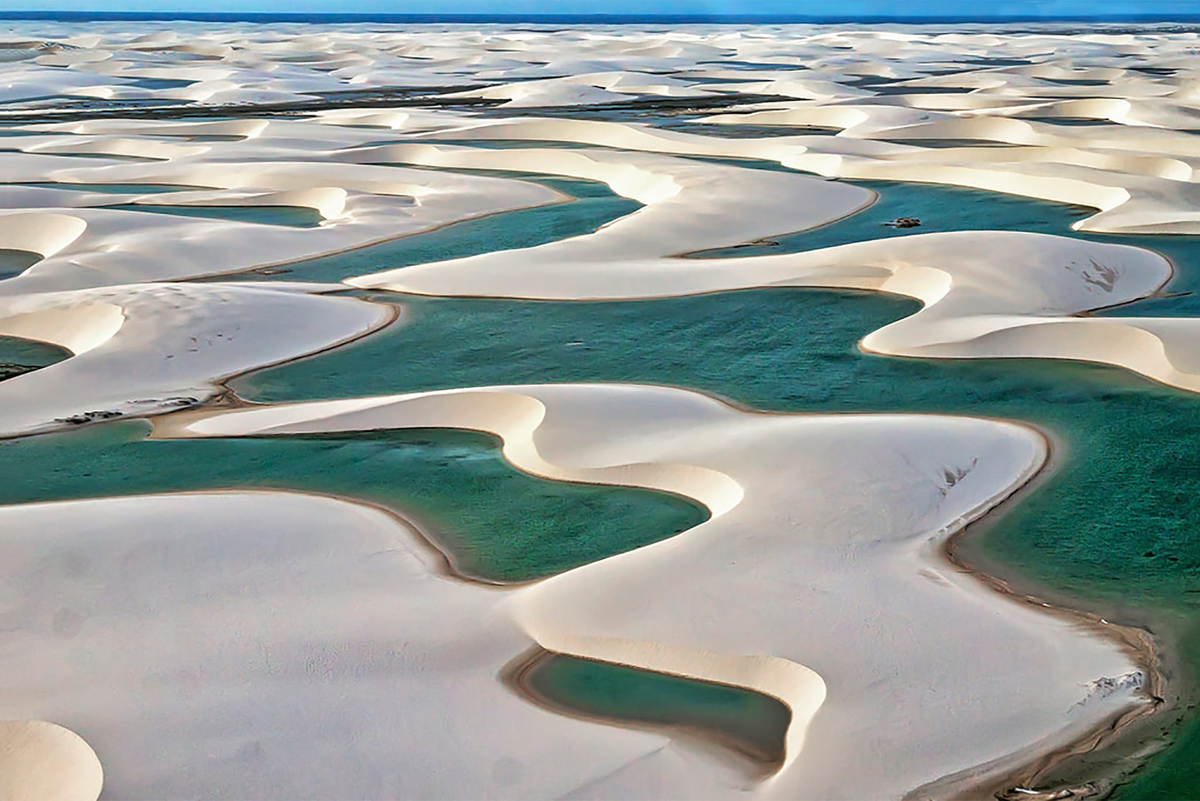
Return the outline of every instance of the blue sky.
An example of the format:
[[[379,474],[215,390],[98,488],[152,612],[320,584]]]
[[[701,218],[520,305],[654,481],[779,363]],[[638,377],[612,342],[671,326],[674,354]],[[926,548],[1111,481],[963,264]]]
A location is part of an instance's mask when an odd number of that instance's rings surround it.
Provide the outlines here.
[[[1043,16],[1049,17],[1129,14],[1158,15],[1200,15],[1200,0],[1007,0],[983,3],[960,0],[779,0],[358,0],[352,3],[336,0],[5,0],[0,4],[11,10],[253,12],[327,13],[356,13],[577,14],[752,14],[842,16],[914,14],[918,15]]]

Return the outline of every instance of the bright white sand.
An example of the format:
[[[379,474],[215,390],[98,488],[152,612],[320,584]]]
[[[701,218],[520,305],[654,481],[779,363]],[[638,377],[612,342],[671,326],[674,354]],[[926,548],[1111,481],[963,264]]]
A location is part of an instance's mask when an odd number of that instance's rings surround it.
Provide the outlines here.
[[[828,178],[914,180],[983,188],[1095,208],[1076,228],[1111,233],[1200,233],[1195,34],[1032,31],[1018,36],[941,29],[574,29],[550,34],[494,28],[345,28],[17,22],[6,37],[2,115],[20,121],[54,104],[155,100],[241,116],[219,121],[91,119],[36,125],[0,138],[0,169],[10,183],[178,184],[170,195],[0,185],[0,246],[43,257],[20,276],[0,282],[0,333],[57,341],[76,356],[0,384],[0,435],[46,430],[84,412],[158,413],[211,396],[224,376],[322,349],[384,323],[384,307],[323,295],[331,286],[169,283],[326,254],[483,215],[564,201],[557,192],[521,180],[454,173],[457,169],[517,170],[602,181],[643,208],[593,233],[535,248],[362,275],[349,283],[426,294],[558,299],[643,298],[768,286],[837,287],[893,292],[922,300],[922,311],[864,337],[866,350],[925,357],[1047,357],[1109,362],[1187,390],[1200,391],[1196,320],[1080,317],[1079,313],[1152,294],[1171,275],[1168,263],[1145,250],[1009,231],[919,235],[795,255],[696,261],[678,255],[810,228],[861,209],[871,194]],[[115,796],[709,797],[744,793],[747,780],[725,763],[663,736],[567,719],[517,699],[496,674],[530,645],[752,687],[785,699],[794,711],[785,768],[752,790],[767,797],[894,797],[953,773],[987,777],[1062,743],[1138,700],[1129,688],[1103,698],[1090,683],[1134,669],[1111,642],[998,596],[940,561],[936,543],[1026,480],[1046,456],[1041,438],[1012,424],[936,417],[811,417],[747,414],[683,390],[599,385],[477,389],[226,412],[191,420],[192,436],[446,426],[498,432],[513,463],[549,477],[669,489],[707,504],[714,518],[684,535],[514,591],[486,589],[434,575],[435,560],[396,519],[354,504],[307,496],[258,493],[104,500],[0,509],[5,638],[0,643],[0,681],[10,722],[0,725],[0,781],[13,797],[95,798],[102,773]],[[715,130],[768,125],[788,135],[731,138],[614,122],[539,116],[537,109],[647,100],[729,100],[701,119]],[[311,102],[330,92],[441,88],[463,103],[492,99],[525,116],[489,117],[471,109],[327,108],[307,117],[254,119],[248,105]],[[127,204],[306,207],[321,224],[303,229],[105,209]],[[793,171],[765,171],[696,160],[695,156],[773,161]]]
[[[358,149],[336,157],[371,162],[400,162],[446,167],[503,169],[555,174],[604,181],[616,192],[644,203],[644,208],[593,233],[519,251],[522,263],[529,265],[583,263],[626,260],[735,245],[769,236],[808,229],[856,212],[873,201],[873,193],[855,186],[827,182],[794,173],[763,171],[639,153],[550,149],[511,149],[493,150],[423,145],[398,145]],[[498,254],[485,254],[471,259],[484,264],[495,263]]]

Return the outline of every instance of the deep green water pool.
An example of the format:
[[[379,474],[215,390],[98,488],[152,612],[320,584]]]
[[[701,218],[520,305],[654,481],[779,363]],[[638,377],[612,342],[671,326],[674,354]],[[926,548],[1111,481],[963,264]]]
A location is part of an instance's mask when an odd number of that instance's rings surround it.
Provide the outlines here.
[[[693,258],[733,258],[809,251],[867,240],[891,238],[928,233],[979,230],[1019,231],[1064,236],[1099,243],[1129,245],[1153,250],[1169,258],[1178,270],[1163,296],[1152,297],[1139,302],[1097,312],[1100,316],[1143,316],[1200,317],[1200,236],[1146,236],[1082,233],[1071,230],[1073,224],[1095,213],[1095,209],[985,191],[944,185],[879,181],[854,181],[856,185],[874,190],[879,197],[873,205],[850,217],[816,229],[772,238],[772,244],[716,249],[693,254]],[[774,171],[785,169],[773,162],[725,159],[716,161]],[[883,224],[903,216],[921,219],[921,227],[905,229],[888,227]]]
[[[746,689],[711,682],[697,681],[613,664],[548,653],[529,668],[521,682],[538,697],[547,700],[552,708],[562,704],[577,713],[629,723],[686,730],[711,737],[745,754],[766,768],[775,766],[783,760],[786,731],[791,719],[791,710],[777,699]]]
[[[863,334],[916,311],[917,302],[879,295],[774,289],[648,301],[593,303],[554,303],[406,298],[406,321],[342,349],[238,379],[232,387],[245,398],[266,402],[382,394],[459,386],[513,383],[610,381],[686,385],[764,410],[838,412],[910,411],[1015,418],[1046,426],[1060,437],[1069,457],[1057,477],[1010,515],[1012,529],[990,537],[999,554],[1075,591],[1096,592],[1110,579],[1115,593],[1143,587],[1150,597],[1200,587],[1200,532],[1193,533],[1200,496],[1200,459],[1191,455],[1200,432],[1200,398],[1168,389],[1115,368],[1044,360],[931,361],[879,357],[860,353],[856,344]]]
[[[855,412],[902,411],[967,414],[1026,420],[1055,431],[1065,458],[1061,469],[989,531],[980,546],[987,554],[1065,593],[1123,607],[1176,611],[1187,621],[1200,620],[1200,456],[1200,398],[1163,387],[1115,368],[1039,360],[931,361],[878,357],[860,353],[856,344],[863,334],[917,310],[915,301],[876,295],[774,289],[652,301],[605,303],[549,303],[409,298],[407,321],[341,350],[235,381],[238,392],[257,400],[286,400],[504,383],[615,381],[666,383],[702,389],[762,409],[782,411]],[[1184,652],[1192,659],[1198,631],[1191,622],[1184,631]],[[1190,755],[1165,770],[1196,777]]]

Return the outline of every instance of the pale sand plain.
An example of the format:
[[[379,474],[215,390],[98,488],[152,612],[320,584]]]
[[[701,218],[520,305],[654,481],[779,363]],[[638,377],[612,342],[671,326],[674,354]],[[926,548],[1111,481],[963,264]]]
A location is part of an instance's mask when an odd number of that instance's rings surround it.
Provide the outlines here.
[[[1135,656],[1091,627],[1007,599],[945,562],[940,544],[1028,481],[1047,458],[1043,436],[1013,423],[926,416],[757,415],[684,390],[641,386],[545,384],[159,416],[157,436],[283,435],[435,426],[495,432],[516,467],[554,479],[659,488],[702,502],[713,517],[685,534],[523,587],[489,589],[442,573],[420,536],[396,517],[343,500],[277,493],[174,495],[0,508],[6,584],[3,718],[61,723],[91,744],[112,796],[638,796],[893,797],[987,782],[1149,703]],[[434,295],[570,300],[661,297],[771,285],[879,290],[921,299],[922,311],[866,336],[863,348],[903,356],[1068,358],[1112,363],[1188,391],[1200,389],[1196,320],[1079,315],[1153,294],[1172,276],[1168,261],[1143,249],[1001,230],[921,235],[783,256],[697,260],[682,255],[809,229],[861,211],[873,194],[834,178],[908,180],[968,186],[1093,207],[1080,231],[1171,234],[1199,232],[1196,33],[1073,31],[729,29],[535,31],[224,26],[105,23],[82,28],[27,22],[8,35],[0,160],[0,248],[33,253],[38,262],[0,284],[0,333],[54,341],[75,356],[0,384],[0,432],[10,436],[62,428],[83,414],[160,415],[214,398],[224,378],[368,334],[391,319],[385,306],[327,294],[344,286],[275,282],[179,283],[350,249],[472,218],[565,200],[537,183],[454,170],[520,171],[601,181],[642,208],[589,234],[543,245],[349,278],[348,285]],[[783,766],[761,782],[682,740],[553,714],[512,694],[498,674],[533,644],[549,650],[748,687],[781,698],[792,711]],[[90,750],[43,723],[10,723],[0,741],[3,772],[36,798],[53,769],[65,797],[96,797],[100,770]],[[307,228],[136,212],[126,205],[301,207],[313,216]],[[614,102],[697,104],[697,133],[587,115]],[[144,101],[219,120],[166,120],[145,116]],[[774,161],[787,171],[762,171],[727,159]],[[178,193],[141,193],[139,184],[178,185]]]

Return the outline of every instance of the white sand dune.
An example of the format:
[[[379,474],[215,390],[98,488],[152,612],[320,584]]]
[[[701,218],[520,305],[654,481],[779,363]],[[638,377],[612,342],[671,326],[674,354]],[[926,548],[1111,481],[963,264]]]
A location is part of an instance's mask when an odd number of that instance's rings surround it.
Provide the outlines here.
[[[615,261],[663,254],[663,247],[678,248],[668,254],[725,246],[814,227],[857,211],[873,202],[873,193],[851,185],[831,183],[803,175],[755,170],[640,153],[582,152],[558,149],[514,149],[492,150],[425,145],[392,145],[354,150],[343,157],[375,162],[403,162],[445,167],[490,168],[548,173],[604,181],[616,192],[644,203],[643,208],[592,233],[520,251],[523,263],[587,263],[602,259]],[[494,253],[475,257],[477,262],[493,261]]]
[[[1015,769],[1145,703],[1130,658],[1110,639],[999,595],[944,562],[939,543],[1023,484],[1047,457],[1042,437],[1013,423],[928,416],[786,416],[738,411],[694,392],[645,386],[551,385],[473,389],[160,416],[158,436],[241,436],[450,426],[498,433],[515,466],[554,479],[665,489],[707,505],[712,519],[685,534],[520,588],[490,589],[437,574],[438,558],[399,519],[353,503],[301,494],[233,493],[97,500],[0,508],[5,637],[0,642],[6,724],[0,724],[0,795],[95,799],[102,779],[113,797],[665,797],[897,797],[921,787],[942,796]],[[0,333],[60,343],[73,357],[0,384],[0,436],[44,431],[101,416],[161,414],[212,397],[222,377],[323,349],[382,325],[387,308],[327,294],[330,284],[178,283],[347,250],[464,220],[568,200],[537,183],[459,170],[517,171],[601,181],[642,208],[591,233],[536,247],[397,269],[385,263],[349,285],[431,295],[569,300],[659,297],[762,287],[820,287],[885,291],[921,300],[921,311],[864,336],[863,348],[883,354],[940,358],[1042,357],[1110,363],[1189,391],[1200,391],[1199,323],[1191,318],[1089,317],[1087,312],[1154,294],[1172,275],[1166,260],[1144,249],[1004,230],[918,235],[780,256],[703,260],[678,256],[826,225],[871,203],[870,191],[831,178],[916,181],[978,188],[1094,208],[1073,227],[1095,233],[1200,233],[1200,81],[1194,32],[1034,27],[1015,36],[983,28],[633,27],[358,26],[16,21],[1,43],[0,140],[0,249],[33,252],[41,260],[0,285]],[[783,769],[759,783],[693,742],[556,715],[515,696],[497,674],[530,646],[753,688],[786,701],[793,712]],[[311,211],[311,228],[152,214],[150,207],[294,207]],[[148,100],[210,118],[174,121],[140,116]],[[414,97],[437,94],[436,104],[363,106],[363,97]],[[265,103],[305,114],[259,116]]]
[[[769,797],[882,797],[994,759],[993,772],[1013,767],[1005,757],[1033,740],[1060,742],[1134,701],[1127,690],[1103,699],[1085,689],[1102,675],[1127,675],[1133,670],[1119,650],[1025,606],[997,599],[975,580],[952,569],[937,556],[936,543],[1022,484],[1046,457],[1041,436],[1013,425],[959,418],[765,415],[741,412],[693,392],[615,384],[484,388],[204,413],[180,425],[164,420],[159,436],[246,436],[447,426],[489,431],[503,437],[505,456],[522,469],[559,479],[627,484],[670,490],[697,499],[714,512],[709,522],[672,539],[571,571],[516,593],[505,609],[530,637],[547,649],[751,687],[783,699],[793,710],[785,767],[759,790]],[[591,796],[640,795],[663,780],[638,770],[634,780],[620,771],[588,789]],[[836,754],[872,753],[872,763],[847,775]],[[948,719],[944,711],[969,702],[973,713]],[[1022,715],[1011,715],[1014,696],[1021,697]],[[981,727],[990,733],[985,740],[968,735]],[[868,708],[875,725],[863,730]],[[1062,710],[1081,704],[1064,720]]]
[[[88,737],[104,765],[106,795],[123,798],[178,798],[198,795],[270,799],[372,797],[521,797],[559,795],[665,747],[665,737],[589,724],[547,712],[513,695],[495,678],[499,667],[529,645],[529,639],[498,610],[499,598],[490,590],[431,577],[432,559],[399,520],[373,509],[317,496],[249,493],[98,500],[0,509],[6,585],[19,592],[2,612],[10,633],[1,644],[7,713],[51,716]],[[691,760],[713,782],[729,770]]]
[[[272,286],[166,283],[19,296],[0,304],[0,334],[52,342],[70,350],[75,355],[56,364],[0,383],[0,434],[9,435],[61,427],[91,412],[118,415],[160,413],[202,401],[217,392],[216,382],[229,375],[313,352],[358,336],[388,321],[388,308],[349,298],[331,298],[305,293],[303,284],[288,292]],[[302,330],[281,323],[303,318]]]
[[[816,126],[839,132],[837,136],[801,136],[752,139],[722,139],[658,130],[631,124],[582,120],[510,120],[455,128],[421,138],[546,140],[678,154],[762,159],[831,177],[914,181],[960,185],[1098,208],[1102,213],[1078,222],[1078,229],[1109,233],[1194,233],[1200,230],[1200,196],[1195,195],[1193,161],[1200,153],[1193,135],[1147,128],[1108,130],[1063,127],[993,116],[964,117],[896,106],[843,103],[713,116],[703,120],[712,124]],[[913,147],[922,141],[943,139],[1003,142],[1015,147]],[[911,145],[864,148],[856,139],[900,140]]]
[[[0,216],[0,248],[25,251],[39,255],[44,259],[53,256],[74,242],[86,230],[86,221],[67,214],[51,213],[23,213]]]
[[[109,791],[122,796],[177,795],[188,787],[235,788],[258,797],[399,794],[549,795],[586,787],[587,795],[641,794],[653,787],[674,786],[686,794],[744,794],[744,780],[719,762],[700,761],[688,745],[552,715],[519,700],[494,680],[497,672],[532,641],[556,650],[754,687],[784,699],[794,709],[785,768],[757,790],[764,796],[854,797],[888,795],[1005,755],[1036,739],[1060,740],[1137,702],[1128,689],[1107,696],[1090,692],[1091,681],[1133,670],[1117,648],[1029,608],[1004,600],[939,560],[934,544],[1020,484],[1045,458],[1041,438],[1014,425],[929,417],[821,417],[748,414],[683,390],[602,385],[501,388],[310,404],[206,415],[188,425],[193,434],[248,435],[439,425],[479,428],[503,435],[508,458],[549,475],[672,487],[716,506],[712,520],[678,537],[507,593],[428,577],[434,563],[403,525],[381,513],[333,500],[269,494],[176,496],[1,508],[6,580],[23,598],[8,614],[17,628],[4,646],[24,653],[19,674],[5,658],[15,713],[57,718],[89,735],[105,763]],[[847,777],[834,756],[859,749],[872,752],[874,769]],[[85,651],[104,672],[83,678],[66,669]],[[708,475],[719,474],[746,494],[722,509],[727,494]],[[145,647],[129,650],[118,633],[132,626],[143,632]],[[947,720],[944,711],[969,699],[974,712]],[[141,756],[150,741],[169,757],[148,762]],[[862,709],[873,709],[877,726],[861,730]],[[55,631],[23,623],[54,618]],[[98,680],[110,689],[102,697],[87,690]],[[892,716],[911,732],[895,739]],[[134,719],[111,710],[145,709]],[[423,755],[397,764],[396,752]],[[531,430],[529,408],[544,415]],[[32,536],[49,522],[56,534]],[[347,743],[332,731],[358,732]],[[967,735],[986,726],[988,740]],[[662,582],[664,574],[697,579]]]

